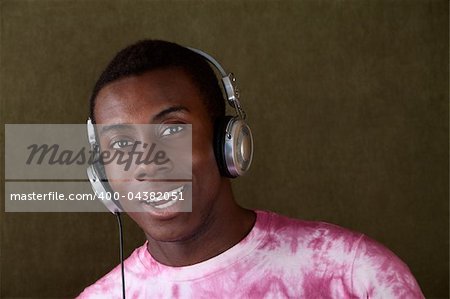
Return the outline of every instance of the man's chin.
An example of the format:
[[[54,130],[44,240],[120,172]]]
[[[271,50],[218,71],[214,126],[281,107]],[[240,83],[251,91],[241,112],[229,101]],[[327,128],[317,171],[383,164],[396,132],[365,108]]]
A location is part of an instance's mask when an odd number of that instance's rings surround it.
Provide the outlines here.
[[[164,211],[155,213],[145,212],[129,212],[128,214],[132,219],[144,232],[148,240],[153,240],[159,242],[182,242],[191,238],[195,229],[189,223],[190,212],[182,212]]]

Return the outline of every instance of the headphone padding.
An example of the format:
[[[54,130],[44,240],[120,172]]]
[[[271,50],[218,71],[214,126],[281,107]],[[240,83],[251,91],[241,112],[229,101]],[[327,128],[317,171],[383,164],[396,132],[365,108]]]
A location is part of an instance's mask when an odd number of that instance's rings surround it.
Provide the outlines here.
[[[228,124],[232,118],[231,116],[223,116],[225,117],[218,118],[215,123],[214,128],[214,139],[213,144],[216,161],[221,175],[227,177],[233,178],[234,176],[231,175],[228,170],[225,158],[225,147],[226,129]]]

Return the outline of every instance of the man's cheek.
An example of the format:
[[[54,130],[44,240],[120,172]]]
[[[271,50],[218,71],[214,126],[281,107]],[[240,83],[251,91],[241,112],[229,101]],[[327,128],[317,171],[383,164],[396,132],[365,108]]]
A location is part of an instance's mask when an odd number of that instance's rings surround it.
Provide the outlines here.
[[[130,171],[125,171],[121,168],[117,166],[109,166],[104,170],[106,170],[106,174],[108,178],[108,181],[110,185],[113,189],[115,191],[120,191],[125,190],[124,188],[131,182],[132,176],[132,172]]]

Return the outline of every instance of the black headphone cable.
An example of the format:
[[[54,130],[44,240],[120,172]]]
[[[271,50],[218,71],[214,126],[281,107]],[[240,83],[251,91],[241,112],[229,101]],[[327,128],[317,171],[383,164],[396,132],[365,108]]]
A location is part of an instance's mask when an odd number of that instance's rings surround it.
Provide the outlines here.
[[[117,217],[118,224],[119,228],[119,248],[120,258],[121,268],[122,288],[122,298],[125,299],[125,280],[124,267],[123,248],[123,234],[121,218],[120,212],[116,212],[115,214]]]

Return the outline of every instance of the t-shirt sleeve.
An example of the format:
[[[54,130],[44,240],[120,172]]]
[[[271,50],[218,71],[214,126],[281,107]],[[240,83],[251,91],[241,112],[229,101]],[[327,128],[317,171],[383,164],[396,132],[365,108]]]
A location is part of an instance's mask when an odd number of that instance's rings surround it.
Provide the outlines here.
[[[363,235],[358,245],[352,267],[352,286],[353,292],[359,298],[403,298],[407,299],[424,298],[420,288],[417,282],[406,264],[387,248],[375,241]]]

